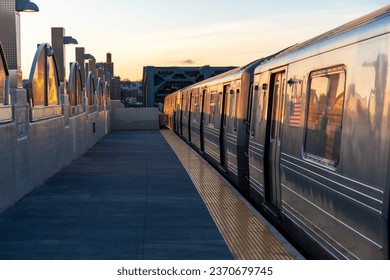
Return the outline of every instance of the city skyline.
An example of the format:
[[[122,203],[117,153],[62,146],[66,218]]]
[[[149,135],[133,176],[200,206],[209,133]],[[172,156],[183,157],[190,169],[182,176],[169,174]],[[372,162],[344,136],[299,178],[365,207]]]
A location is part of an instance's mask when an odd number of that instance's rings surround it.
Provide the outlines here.
[[[294,44],[301,42],[384,6],[389,3],[383,0],[365,1],[341,0],[328,2],[324,5],[315,1],[299,0],[293,2],[284,0],[277,3],[249,0],[240,1],[240,6],[236,2],[218,0],[210,1],[202,0],[194,2],[174,0],[160,1],[87,0],[83,1],[69,0],[60,8],[48,0],[34,0],[40,9],[39,13],[21,13],[22,70],[24,79],[28,77],[37,44],[44,42],[51,43],[51,27],[64,27],[66,35],[74,36],[80,44],[76,46],[66,46],[66,56],[67,62],[75,61],[75,47],[85,47],[86,52],[94,55],[97,61],[105,61],[106,53],[110,51],[115,67],[115,74],[123,79],[138,80],[142,79],[143,66],[200,66],[205,65],[218,66],[235,65],[240,66]]]

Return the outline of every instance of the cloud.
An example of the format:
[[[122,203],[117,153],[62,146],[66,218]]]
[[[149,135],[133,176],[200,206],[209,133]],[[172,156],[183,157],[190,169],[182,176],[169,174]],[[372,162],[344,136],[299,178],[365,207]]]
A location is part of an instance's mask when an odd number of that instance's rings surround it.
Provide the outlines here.
[[[192,65],[197,63],[193,60],[191,59],[185,59],[187,60],[180,61],[180,64]]]
[[[182,60],[178,59],[174,59],[172,60],[168,60],[163,63],[166,65],[193,65],[197,63],[195,60],[191,59],[184,59]]]

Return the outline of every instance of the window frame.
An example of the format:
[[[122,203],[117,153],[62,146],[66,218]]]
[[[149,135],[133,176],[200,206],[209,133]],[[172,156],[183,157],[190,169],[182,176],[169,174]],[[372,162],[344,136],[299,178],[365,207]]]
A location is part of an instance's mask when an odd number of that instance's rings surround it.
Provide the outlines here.
[[[302,155],[305,160],[318,164],[325,167],[334,169],[338,164],[340,160],[341,151],[341,147],[342,129],[344,117],[344,109],[346,90],[347,69],[346,69],[345,65],[337,65],[311,71],[308,77],[307,83],[305,116],[303,138]],[[327,105],[329,103],[330,89],[332,89],[330,76],[337,74],[344,74],[343,77],[344,81],[343,82],[342,89],[338,95],[337,91],[334,99],[334,104],[332,108],[337,105],[336,101],[340,95],[342,95],[341,112],[339,125],[340,127],[338,146],[339,144],[337,158],[330,157],[326,157],[321,155],[317,155],[313,153],[307,151],[308,136],[309,124],[309,116],[312,85],[313,79],[318,78],[324,77],[328,77],[328,83],[326,91],[327,100],[326,101]],[[325,116],[328,121],[326,124],[326,128],[328,127],[331,114],[327,114],[330,112],[326,105],[325,110],[326,114]],[[335,136],[335,133],[332,135]],[[326,131],[326,129],[322,131]],[[322,130],[318,130],[318,132]],[[340,82],[340,76],[339,79]]]

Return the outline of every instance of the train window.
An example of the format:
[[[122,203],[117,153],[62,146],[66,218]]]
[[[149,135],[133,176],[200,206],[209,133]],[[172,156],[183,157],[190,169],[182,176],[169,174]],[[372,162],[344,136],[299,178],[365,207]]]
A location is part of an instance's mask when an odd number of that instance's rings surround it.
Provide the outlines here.
[[[272,113],[271,126],[270,130],[271,130],[270,134],[271,140],[275,140],[277,122],[281,122],[281,120],[279,120],[279,116],[280,112],[279,113],[280,107],[279,103],[280,101],[280,96],[281,94],[280,89],[281,85],[280,84],[280,80],[277,78],[275,78],[275,84],[273,88],[273,101],[272,106],[273,104]],[[275,76],[280,76],[280,74]]]
[[[309,82],[308,103],[308,109],[306,121],[305,146],[304,148],[306,157],[328,165],[334,166],[338,163],[340,151],[343,110],[345,87],[345,68],[340,66],[319,71],[313,72],[310,76]]]
[[[185,109],[184,104],[184,97],[182,93],[179,98],[180,99],[179,103],[180,101],[180,104],[178,104],[180,112],[180,117],[181,119],[184,115],[185,117],[185,112],[183,111],[185,111],[184,107]]]
[[[190,114],[193,112],[193,108],[194,104],[193,106],[194,102],[193,104],[194,98],[194,94],[191,92],[188,98],[188,110]]]
[[[185,114],[188,119],[189,113],[190,108],[191,110],[190,105],[190,97],[188,93],[185,98],[185,105],[186,103],[185,107],[186,105],[185,110]]]
[[[233,131],[236,132],[237,130],[238,116],[238,112],[239,96],[240,90],[238,89],[236,90],[235,99],[235,103],[234,114]]]
[[[229,103],[229,111],[228,116],[229,114],[230,121],[233,121],[234,115],[234,110],[233,112],[235,97],[234,90],[232,94],[231,92],[229,95],[230,98]],[[233,130],[234,132],[234,127]]]
[[[182,104],[183,116],[186,117],[187,115],[187,109],[186,111],[187,107],[187,102],[185,101],[187,101],[185,96],[183,94],[182,99]]]
[[[191,101],[190,99],[190,95],[188,92],[185,98],[185,114],[187,119],[189,116],[190,111],[191,107],[189,106],[191,106],[190,101]]]
[[[261,117],[260,114],[256,114],[259,109],[258,105],[259,99],[258,100],[259,87],[257,86],[255,86],[253,93],[252,104],[251,113],[250,132],[250,136],[254,137],[256,133],[256,117]],[[261,119],[257,120],[260,121],[260,120]]]
[[[214,125],[215,117],[216,103],[217,95],[215,92],[210,95],[210,102],[209,121],[209,125]]]
[[[199,93],[196,93],[194,97],[194,95],[192,96],[193,100],[192,102],[193,106],[192,113],[193,111],[193,121],[197,122],[197,118],[199,110]]]

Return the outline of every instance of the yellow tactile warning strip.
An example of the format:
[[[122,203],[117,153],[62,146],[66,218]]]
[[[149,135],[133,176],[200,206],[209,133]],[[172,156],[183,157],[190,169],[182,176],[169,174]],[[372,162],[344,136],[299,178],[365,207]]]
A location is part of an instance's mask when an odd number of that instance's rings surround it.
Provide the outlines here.
[[[247,260],[279,260],[302,259],[302,256],[283,239],[267,222],[246,203],[240,199],[238,193],[234,191],[227,181],[192,149],[174,134],[168,130],[161,130],[162,134],[175,152],[186,170],[204,201],[229,247],[236,259]]]

